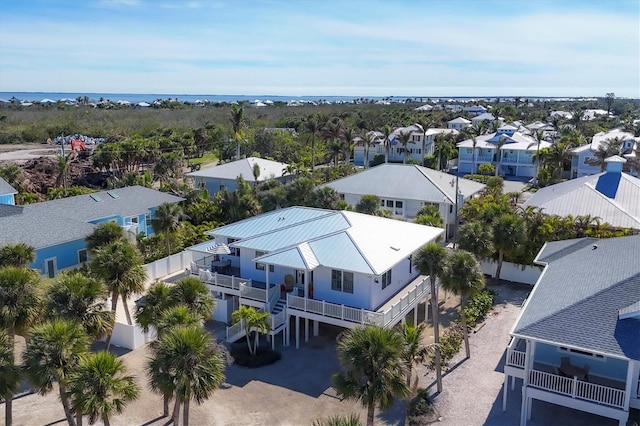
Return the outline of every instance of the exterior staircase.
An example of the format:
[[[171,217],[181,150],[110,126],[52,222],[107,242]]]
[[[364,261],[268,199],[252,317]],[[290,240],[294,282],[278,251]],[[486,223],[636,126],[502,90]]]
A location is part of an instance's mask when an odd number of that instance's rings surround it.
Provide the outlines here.
[[[284,325],[284,318],[286,318],[284,311],[286,307],[286,300],[282,299],[278,299],[270,312],[271,330],[269,333],[272,337],[280,331]],[[230,343],[238,340],[246,335],[244,324],[240,322],[227,328],[227,334],[226,341]]]

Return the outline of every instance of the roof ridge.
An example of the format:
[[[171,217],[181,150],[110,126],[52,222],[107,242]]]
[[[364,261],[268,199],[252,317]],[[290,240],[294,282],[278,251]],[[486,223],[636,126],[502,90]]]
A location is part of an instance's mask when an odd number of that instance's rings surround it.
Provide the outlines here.
[[[372,272],[373,274],[377,274],[377,272],[374,267],[373,267],[369,261],[369,259],[365,256],[360,247],[354,240],[350,233],[349,234],[349,229],[347,229],[342,231],[342,232],[346,232],[345,233],[365,262]]]
[[[433,185],[447,198],[450,202],[455,203],[455,200],[452,200],[449,196],[441,187],[441,186],[436,183],[427,175],[423,169],[427,169],[428,168],[422,166],[416,165],[414,165],[414,169],[415,168]],[[452,175],[452,179],[457,177]]]

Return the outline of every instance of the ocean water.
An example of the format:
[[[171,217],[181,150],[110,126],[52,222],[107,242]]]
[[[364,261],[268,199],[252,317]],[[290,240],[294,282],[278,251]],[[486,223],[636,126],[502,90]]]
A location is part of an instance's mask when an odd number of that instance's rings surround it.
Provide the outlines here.
[[[146,102],[150,103],[156,100],[176,99],[181,102],[193,102],[197,100],[215,102],[252,101],[258,100],[262,101],[269,100],[274,102],[279,101],[287,102],[292,100],[303,101],[323,101],[335,102],[339,101],[350,102],[361,97],[347,96],[291,96],[269,95],[209,95],[205,94],[199,95],[175,94],[139,94],[117,93],[68,93],[46,92],[0,92],[0,99],[8,100],[15,98],[21,101],[39,102],[45,99],[50,99],[56,101],[63,99],[74,99],[86,96],[90,98],[90,102],[97,102],[101,99],[116,102],[120,100],[133,103]],[[383,97],[366,97],[364,98],[376,100],[383,99]],[[407,97],[395,97],[399,100],[403,100]]]

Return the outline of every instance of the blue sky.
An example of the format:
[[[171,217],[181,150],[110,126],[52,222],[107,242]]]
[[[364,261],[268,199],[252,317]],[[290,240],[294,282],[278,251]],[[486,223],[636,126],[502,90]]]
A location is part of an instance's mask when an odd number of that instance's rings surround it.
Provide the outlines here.
[[[617,96],[640,97],[640,1],[464,0],[443,1],[287,0],[191,0],[0,0],[0,91],[98,92],[113,93],[398,96],[600,96],[613,91]]]

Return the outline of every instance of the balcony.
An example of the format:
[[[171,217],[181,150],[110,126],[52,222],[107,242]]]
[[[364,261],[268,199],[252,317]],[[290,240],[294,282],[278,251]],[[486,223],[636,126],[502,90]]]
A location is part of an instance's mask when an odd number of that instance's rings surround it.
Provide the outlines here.
[[[533,369],[529,373],[529,387],[535,388],[589,402],[616,408],[624,408],[625,392],[625,383],[589,374],[586,380],[582,380],[575,377],[566,377],[560,374],[558,367],[544,363],[534,362]],[[525,362],[525,341],[514,338],[507,349],[506,365],[524,370]]]
[[[399,292],[379,309],[374,311],[318,300],[310,299],[291,295],[287,295],[287,306],[289,310],[297,311],[304,316],[324,317],[328,322],[343,326],[350,327],[357,325],[373,324],[388,327],[395,325],[409,312],[417,305],[418,301],[426,297],[430,292],[429,278],[421,276]]]

